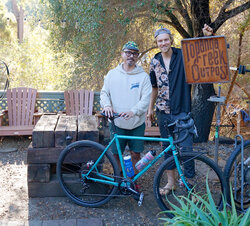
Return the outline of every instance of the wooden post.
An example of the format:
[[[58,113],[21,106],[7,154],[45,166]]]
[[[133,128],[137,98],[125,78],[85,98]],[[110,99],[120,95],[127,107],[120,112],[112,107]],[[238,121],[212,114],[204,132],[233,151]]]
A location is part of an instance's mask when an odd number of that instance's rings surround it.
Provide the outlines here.
[[[237,134],[240,134],[240,129],[241,117],[241,113],[242,112],[238,111],[237,118]]]
[[[21,43],[23,41],[24,25],[23,21],[24,19],[24,12],[21,6],[20,7],[20,11],[17,6],[16,0],[12,0],[12,6],[13,12],[16,18],[17,22],[17,38],[19,39],[19,43]]]
[[[56,170],[56,164],[60,154],[66,145],[66,137],[70,135],[73,139],[72,141],[85,139],[99,142],[99,133],[95,116],[81,116],[49,115],[43,115],[37,123],[32,134],[32,145],[29,146],[27,155],[28,173],[28,196],[33,197],[66,196],[60,187],[59,182],[55,174]],[[77,163],[81,163],[87,159],[96,160],[99,156],[100,152],[92,147],[85,147],[75,152],[69,159]],[[73,187],[81,185],[76,181],[71,181]],[[102,189],[97,186],[95,189]]]

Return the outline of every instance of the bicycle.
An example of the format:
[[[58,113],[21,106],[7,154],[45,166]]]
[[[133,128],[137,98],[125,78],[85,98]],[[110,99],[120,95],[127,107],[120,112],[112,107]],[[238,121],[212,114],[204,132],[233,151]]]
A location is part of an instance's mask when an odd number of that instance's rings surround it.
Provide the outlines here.
[[[233,196],[236,207],[242,211],[245,212],[250,205],[250,140],[248,140],[243,143],[243,157],[242,154],[242,149],[241,144],[237,145],[227,161],[225,167],[224,173],[226,180],[227,185],[228,189],[231,183],[232,186]],[[230,205],[230,196],[228,196],[227,199]]]
[[[5,84],[4,86],[3,92],[0,96],[0,100],[1,102],[4,98],[6,94],[6,92],[9,86],[9,75],[10,75],[8,66],[7,65],[4,61],[0,60],[0,75],[3,75],[3,79],[5,80],[6,79],[5,83],[4,82],[1,84]],[[2,78],[1,78],[2,76],[0,76],[0,80],[2,83]]]
[[[175,196],[188,196],[190,191],[193,189],[201,195],[206,195],[206,178],[211,189],[211,193],[219,209],[221,202],[222,194],[225,194],[225,181],[222,172],[215,163],[201,152],[182,152],[178,144],[185,140],[189,133],[193,133],[194,122],[190,114],[181,119],[177,120],[166,128],[175,134],[181,130],[185,130],[185,135],[174,139],[172,135],[167,138],[125,136],[114,133],[114,137],[106,147],[96,142],[83,140],[74,142],[68,145],[60,154],[57,164],[57,174],[61,186],[66,195],[74,202],[79,205],[86,207],[98,207],[106,203],[113,197],[120,197],[133,196],[138,202],[139,207],[142,203],[144,194],[139,192],[135,191],[135,182],[161,158],[168,152],[172,150],[173,156],[162,162],[155,175],[153,187],[156,200],[159,206],[163,211],[172,209],[167,199],[176,205]],[[132,178],[128,178],[125,169],[122,155],[119,143],[119,139],[138,139],[146,141],[167,142],[169,143],[168,147],[156,155],[152,161],[136,175]],[[165,186],[167,182],[167,176],[166,171],[168,166],[174,164],[176,165],[179,176],[180,184],[175,190],[166,195],[161,195],[159,190]],[[195,175],[192,179],[192,184],[183,174],[183,167],[188,161],[193,161],[195,166]],[[122,175],[120,173],[117,162],[109,149],[114,143],[117,146],[119,158],[121,163]],[[111,118],[111,125],[114,126],[114,120],[115,117]],[[173,217],[172,213],[167,213],[168,217]]]

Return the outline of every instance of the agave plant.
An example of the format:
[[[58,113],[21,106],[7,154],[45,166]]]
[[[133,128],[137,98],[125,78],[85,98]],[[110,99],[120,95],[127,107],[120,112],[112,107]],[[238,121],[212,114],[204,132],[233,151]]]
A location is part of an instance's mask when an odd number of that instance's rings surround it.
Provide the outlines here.
[[[161,214],[166,212],[174,214],[174,218],[167,218],[163,217],[159,218],[165,225],[184,226],[191,226],[195,225],[200,226],[243,226],[250,225],[250,208],[243,214],[238,214],[235,205],[233,197],[231,185],[230,188],[230,192],[232,203],[232,209],[227,208],[227,204],[225,199],[222,200],[223,204],[223,210],[221,211],[218,210],[215,204],[209,189],[208,182],[206,182],[207,195],[202,197],[190,191],[188,197],[179,196],[181,197],[175,197],[179,205],[175,205],[169,202],[173,209],[163,212],[159,213]]]

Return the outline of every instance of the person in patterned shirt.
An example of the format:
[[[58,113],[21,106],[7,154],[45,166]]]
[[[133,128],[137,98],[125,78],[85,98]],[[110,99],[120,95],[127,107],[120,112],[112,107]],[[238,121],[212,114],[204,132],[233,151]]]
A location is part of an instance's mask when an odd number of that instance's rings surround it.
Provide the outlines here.
[[[154,119],[154,104],[156,107],[156,113],[161,136],[164,138],[168,137],[168,133],[166,129],[167,125],[172,123],[176,120],[185,116],[191,111],[191,86],[186,83],[183,59],[181,49],[172,47],[173,41],[173,37],[169,29],[165,28],[160,28],[155,33],[154,37],[160,52],[155,55],[151,61],[150,66],[150,76],[152,87],[152,91],[150,103],[148,111],[148,117],[152,122]],[[170,166],[167,171],[168,182],[166,186],[160,189],[161,195],[166,195],[175,189],[175,166]],[[188,161],[185,165],[184,173],[186,177],[190,179],[194,177],[194,161]],[[193,139],[191,134],[181,143],[182,151],[192,151]],[[212,35],[213,31],[212,28],[205,24],[203,30],[203,35]],[[163,142],[163,150],[167,147],[169,143]],[[172,157],[172,153],[167,153],[164,158]],[[184,131],[181,131],[179,136],[183,135]]]

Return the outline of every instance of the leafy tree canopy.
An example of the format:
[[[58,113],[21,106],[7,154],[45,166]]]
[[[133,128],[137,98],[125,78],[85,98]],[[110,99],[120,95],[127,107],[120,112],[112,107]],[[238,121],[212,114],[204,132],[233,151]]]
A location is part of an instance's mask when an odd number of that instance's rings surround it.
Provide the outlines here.
[[[67,82],[72,74],[72,68],[74,68],[74,59],[70,54],[59,51],[54,51],[51,45],[48,41],[50,36],[50,32],[42,27],[38,25],[36,18],[40,15],[42,11],[39,11],[39,0],[35,0],[30,2],[20,2],[25,5],[22,6],[26,11],[28,19],[24,24],[25,33],[23,42],[19,43],[17,39],[17,23],[14,15],[11,11],[11,6],[10,1],[0,2],[0,61],[0,90],[4,88],[6,78],[6,71],[4,66],[3,68],[2,60],[8,65],[10,72],[10,86],[13,87],[24,86],[36,88],[42,90],[65,90],[68,86]],[[35,5],[28,5],[32,3]]]
[[[45,20],[54,23],[51,27],[53,42],[59,48],[72,53],[77,63],[75,78],[79,76],[79,72],[86,75],[87,80],[93,79],[95,89],[100,89],[103,77],[111,67],[115,66],[119,60],[120,51],[123,44],[129,40],[133,40],[138,43],[141,51],[145,52],[155,46],[152,33],[161,25],[166,26],[171,26],[176,33],[178,32],[182,38],[188,38],[201,35],[202,26],[206,23],[213,27],[214,31],[217,31],[225,21],[244,11],[250,7],[250,1],[237,1],[229,0],[225,1],[205,0],[200,1],[188,0],[179,0],[169,1],[157,0],[89,0],[81,1],[73,0],[42,0],[44,6],[49,9]]]
[[[236,40],[243,27],[244,31],[249,32],[249,14],[247,10],[250,6],[250,1],[244,0],[224,0],[220,1],[212,0],[175,0],[171,1],[163,0],[86,0],[82,1],[74,0],[5,0],[3,5],[0,2],[0,46],[0,57],[6,59],[11,66],[12,78],[12,84],[19,84],[35,87],[39,89],[62,90],[68,88],[84,88],[99,91],[102,86],[104,75],[120,61],[120,52],[123,44],[130,40],[138,42],[141,53],[140,63],[145,65],[145,69],[148,70],[148,64],[150,59],[156,51],[153,35],[154,30],[162,26],[170,27],[175,36],[177,47],[181,38],[187,38],[201,36],[201,31],[204,24],[209,24],[216,31],[220,30],[217,34],[224,34],[230,39]],[[206,99],[215,94],[213,84],[193,85],[193,110],[199,134],[203,133],[201,141],[206,141],[215,106]],[[23,43],[18,43],[16,39],[16,23],[15,18],[10,12],[10,24],[6,26],[7,11],[4,5],[11,11],[11,5],[14,1],[18,3],[18,8],[23,7],[28,24],[25,28],[25,35]],[[235,66],[237,58],[238,43],[234,42],[234,46],[229,51]],[[242,56],[248,60],[247,42],[242,38]],[[244,37],[249,37],[246,33]]]

